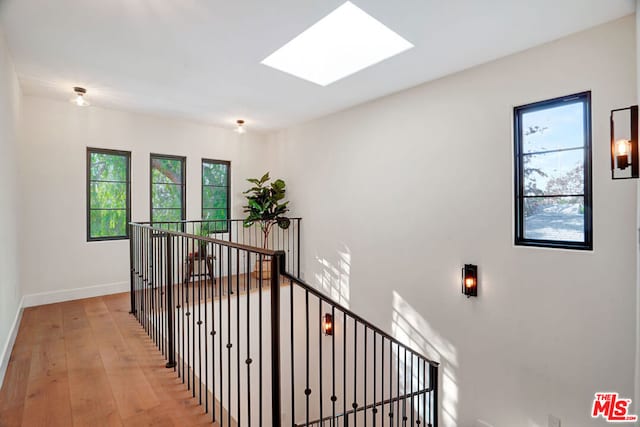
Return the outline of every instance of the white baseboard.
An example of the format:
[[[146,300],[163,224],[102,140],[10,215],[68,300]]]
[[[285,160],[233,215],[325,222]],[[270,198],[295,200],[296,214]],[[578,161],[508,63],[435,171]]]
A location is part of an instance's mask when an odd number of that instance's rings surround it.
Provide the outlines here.
[[[118,283],[105,284],[81,288],[69,289],[47,292],[25,295],[23,298],[23,307],[29,307],[87,298],[125,292],[129,291],[130,286],[129,282],[116,282]]]
[[[21,320],[23,311],[24,303],[24,296],[20,301],[17,312],[5,343],[1,354],[0,355],[0,389],[3,383],[9,362],[11,354],[15,341]]]

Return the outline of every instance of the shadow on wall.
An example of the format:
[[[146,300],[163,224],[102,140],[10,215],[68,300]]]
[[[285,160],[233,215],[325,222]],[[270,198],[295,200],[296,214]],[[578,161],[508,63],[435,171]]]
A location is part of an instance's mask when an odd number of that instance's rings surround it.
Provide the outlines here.
[[[345,307],[349,309],[350,290],[351,250],[344,243],[341,250],[337,250],[337,255],[333,261],[319,256],[315,257],[317,262],[322,266],[319,272],[315,274],[315,281],[325,293]]]
[[[440,363],[441,387],[440,399],[442,411],[442,424],[446,427],[457,427],[458,385],[457,387],[456,372],[458,368],[457,352],[455,347],[443,337],[397,292],[393,290],[392,335],[401,342],[420,352],[430,359]]]

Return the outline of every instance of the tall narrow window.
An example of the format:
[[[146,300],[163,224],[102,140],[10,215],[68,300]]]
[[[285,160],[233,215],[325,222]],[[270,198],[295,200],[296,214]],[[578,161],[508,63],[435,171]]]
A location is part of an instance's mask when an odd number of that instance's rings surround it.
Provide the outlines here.
[[[212,220],[209,224],[209,230],[213,232],[228,232],[228,224],[227,220],[230,219],[230,162],[226,161],[203,159],[202,162],[202,220]]]
[[[593,246],[592,241],[591,147],[590,91],[514,108],[515,162],[515,244],[522,245],[591,250]]]
[[[130,219],[130,152],[93,148],[87,148],[87,240],[92,241],[124,239],[128,238],[128,223]]]
[[[185,170],[186,158],[184,157],[155,154],[151,154],[150,168],[151,174],[150,180],[151,216],[151,222],[166,222],[171,223],[185,220],[186,202]]]

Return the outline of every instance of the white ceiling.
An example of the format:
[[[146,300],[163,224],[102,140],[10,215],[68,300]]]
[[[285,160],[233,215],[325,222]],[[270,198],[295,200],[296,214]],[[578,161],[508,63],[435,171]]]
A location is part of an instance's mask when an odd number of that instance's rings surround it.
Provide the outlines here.
[[[0,0],[0,24],[4,30],[24,92],[66,100],[71,97],[73,86],[86,86],[92,105],[176,116],[231,127],[237,118],[247,119],[247,129],[273,130],[330,113],[558,38],[633,13],[634,0],[351,0],[359,7],[414,44],[415,48],[324,88],[259,64],[264,58],[343,3],[337,0]]]

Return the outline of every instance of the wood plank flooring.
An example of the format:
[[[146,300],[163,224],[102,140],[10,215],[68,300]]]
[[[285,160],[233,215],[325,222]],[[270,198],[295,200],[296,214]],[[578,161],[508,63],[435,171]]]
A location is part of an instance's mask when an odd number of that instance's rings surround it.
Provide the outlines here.
[[[0,395],[0,427],[30,426],[216,426],[172,371],[164,367],[165,360],[133,316],[129,315],[129,294],[120,294],[41,306],[25,309]]]

